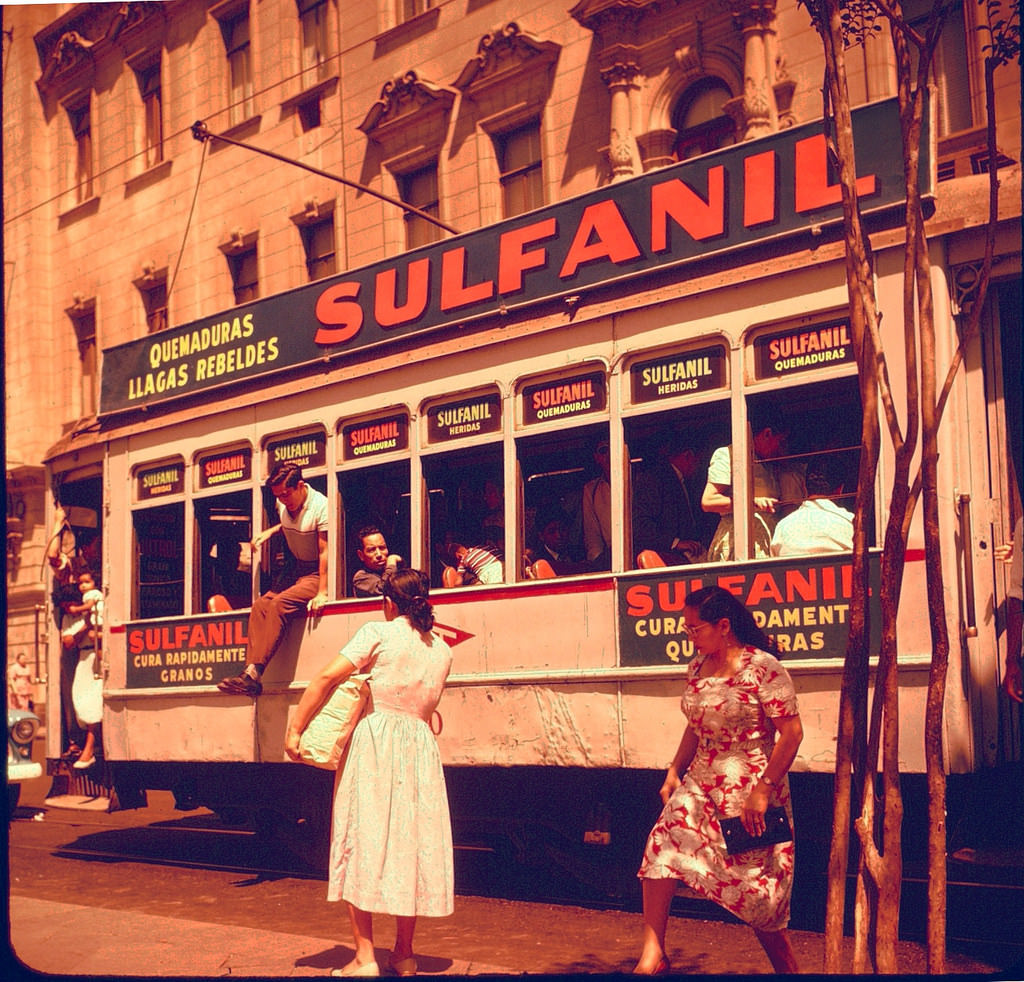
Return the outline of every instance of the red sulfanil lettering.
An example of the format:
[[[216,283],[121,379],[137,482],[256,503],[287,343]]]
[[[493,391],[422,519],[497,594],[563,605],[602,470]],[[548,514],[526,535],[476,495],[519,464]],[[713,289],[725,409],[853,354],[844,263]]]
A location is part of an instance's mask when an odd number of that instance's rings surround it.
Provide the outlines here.
[[[828,180],[828,165],[826,141],[823,133],[795,142],[795,209],[799,214],[835,205],[841,202],[841,189],[839,184],[831,185]],[[866,197],[878,192],[878,179],[874,174],[856,179],[856,190],[859,197]]]
[[[315,310],[316,316],[321,325],[314,336],[314,343],[321,345],[337,344],[349,340],[358,334],[363,324],[363,312],[361,306],[353,301],[359,296],[360,284],[353,282],[344,282],[328,288],[317,299]]]
[[[776,192],[777,170],[777,155],[774,150],[748,156],[744,161],[743,225],[748,228],[777,221],[778,213],[778,198]]]
[[[574,276],[582,265],[599,261],[609,261],[616,264],[628,262],[640,257],[642,253],[625,218],[614,200],[607,200],[589,206],[585,209],[559,272],[559,277],[565,279]]]
[[[429,285],[431,262],[430,258],[420,258],[409,263],[406,268],[406,298],[404,303],[400,303],[398,296],[398,270],[394,268],[384,270],[377,274],[374,301],[374,315],[377,322],[382,328],[395,327],[415,321],[425,313],[429,300]]]
[[[725,233],[726,203],[724,166],[717,166],[709,169],[707,176],[707,201],[686,183],[677,178],[653,186],[651,190],[651,249],[654,253],[667,251],[670,247],[669,218],[696,241],[702,241]]]
[[[494,281],[485,280],[473,285],[466,285],[466,257],[467,251],[463,246],[444,253],[442,257],[441,287],[440,306],[442,311],[449,311],[490,299],[494,293]]]
[[[528,245],[550,239],[557,235],[557,223],[554,217],[504,233],[499,238],[498,263],[498,292],[502,295],[523,291],[524,285],[524,274],[530,270],[541,269],[546,266],[548,258],[547,250],[541,248],[535,249],[526,249]]]

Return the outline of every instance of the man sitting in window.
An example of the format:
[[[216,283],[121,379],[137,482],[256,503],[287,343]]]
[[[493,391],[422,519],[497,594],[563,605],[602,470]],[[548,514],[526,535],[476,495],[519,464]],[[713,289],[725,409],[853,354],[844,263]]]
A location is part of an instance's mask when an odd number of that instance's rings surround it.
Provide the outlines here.
[[[367,525],[360,529],[358,536],[360,547],[356,550],[363,567],[354,573],[352,580],[353,594],[357,597],[367,597],[380,596],[383,591],[383,579],[402,564],[402,557],[389,553],[385,537],[377,525]]]
[[[301,468],[290,462],[277,467],[266,482],[277,503],[279,523],[256,536],[251,544],[254,551],[279,531],[283,533],[293,560],[278,574],[271,588],[253,603],[249,617],[246,665],[241,675],[223,679],[217,686],[224,693],[257,696],[262,692],[261,676],[279,646],[288,623],[310,611],[319,612],[327,601],[327,541],[328,508],[326,497],[303,481]]]

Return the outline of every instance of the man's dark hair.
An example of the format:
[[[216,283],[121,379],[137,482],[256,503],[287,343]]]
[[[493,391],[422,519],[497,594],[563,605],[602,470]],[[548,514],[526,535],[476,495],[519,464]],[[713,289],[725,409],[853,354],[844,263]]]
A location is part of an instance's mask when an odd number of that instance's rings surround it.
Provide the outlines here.
[[[266,487],[270,489],[283,484],[288,488],[295,488],[303,479],[301,467],[293,462],[287,462],[279,465],[272,471],[266,482]]]
[[[368,524],[361,527],[357,533],[357,547],[362,550],[366,538],[372,535],[383,534],[380,528],[374,524]]]
[[[808,495],[829,495],[837,492],[845,483],[845,477],[842,462],[837,454],[828,453],[819,455],[808,462],[805,480]]]
[[[749,418],[752,435],[757,435],[767,428],[771,429],[775,433],[788,434],[791,429],[790,422],[782,412],[774,406],[767,404],[753,405],[749,406]]]
[[[701,442],[699,435],[687,430],[680,429],[673,427],[658,434],[656,442],[656,448],[670,458],[687,450],[692,451],[695,455],[699,455]]]
[[[556,504],[549,504],[538,509],[535,520],[535,527],[538,534],[542,532],[552,523],[557,521],[568,529],[570,524],[568,516],[564,509]]]

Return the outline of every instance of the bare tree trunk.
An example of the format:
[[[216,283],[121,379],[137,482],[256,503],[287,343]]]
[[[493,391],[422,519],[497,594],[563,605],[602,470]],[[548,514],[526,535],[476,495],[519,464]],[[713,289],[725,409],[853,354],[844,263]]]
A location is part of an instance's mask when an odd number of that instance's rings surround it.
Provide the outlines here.
[[[852,122],[843,54],[842,27],[838,4],[833,0],[824,0],[817,8],[816,24],[824,44],[826,63],[825,99],[832,112],[824,111],[824,119],[833,118],[832,148],[839,165],[844,221],[847,231],[846,274],[852,337],[858,363],[863,408],[862,445],[855,510],[850,628],[840,698],[832,838],[828,867],[824,971],[833,974],[841,972],[847,865],[849,855],[852,800],[861,800],[866,776],[865,749],[868,662],[870,630],[868,528],[872,519],[874,486],[879,455],[878,402],[875,378],[877,319],[875,312],[870,247],[862,227],[856,201]],[[869,933],[864,920],[874,906],[864,894],[862,878],[858,876],[855,937],[862,940]],[[868,945],[860,943],[854,963],[863,964]]]
[[[831,148],[838,166],[846,237],[846,276],[864,417],[854,536],[850,631],[840,697],[834,810],[826,916],[824,972],[840,972],[850,817],[856,800],[860,813],[854,825],[860,847],[856,889],[854,971],[897,972],[896,947],[902,871],[901,831],[903,810],[899,779],[899,674],[896,626],[909,532],[918,497],[922,497],[927,586],[933,648],[926,707],[925,750],[928,791],[928,972],[936,975],[945,972],[946,829],[945,824],[946,787],[942,727],[949,648],[942,570],[937,493],[937,430],[968,340],[977,332],[991,272],[998,207],[995,134],[994,70],[1020,57],[1019,14],[996,20],[990,3],[985,79],[990,179],[989,219],[979,286],[943,385],[937,392],[934,312],[919,174],[924,98],[939,37],[950,8],[937,0],[926,23],[915,30],[904,21],[899,0],[876,0],[856,6],[840,0],[801,0],[822,40],[825,59],[825,119],[834,118]],[[879,15],[888,20],[894,48],[907,194],[903,310],[907,434],[902,435],[889,384],[887,364],[878,331],[870,246],[862,226],[856,199],[852,130],[844,56],[845,46],[875,35]],[[896,460],[881,565],[880,613],[882,641],[870,720],[866,711],[870,622],[866,537],[879,451],[879,418],[884,413]],[[923,462],[912,486],[908,480],[920,429]],[[880,814],[876,817],[876,770],[882,758]],[[912,71],[911,45],[917,49],[917,70]]]

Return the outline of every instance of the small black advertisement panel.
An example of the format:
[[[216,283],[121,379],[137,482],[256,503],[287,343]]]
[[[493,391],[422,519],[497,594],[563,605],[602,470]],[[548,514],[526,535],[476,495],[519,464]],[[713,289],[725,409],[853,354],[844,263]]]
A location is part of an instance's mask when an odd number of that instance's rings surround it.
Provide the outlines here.
[[[322,467],[326,465],[326,435],[322,432],[315,432],[269,442],[266,447],[267,461],[267,475],[271,475],[277,466],[287,463],[293,463],[302,468]]]
[[[332,357],[446,326],[458,325],[617,282],[622,282],[843,220],[841,197],[822,122],[814,121],[650,172],[475,230],[106,350],[103,357],[100,415],[131,410],[300,366],[320,372]],[[898,107],[894,98],[853,109],[859,202],[865,214],[894,209],[905,200]],[[927,132],[922,135],[921,174],[925,193],[932,185],[931,138]]]
[[[604,372],[595,372],[584,375],[524,386],[521,394],[523,422],[529,424],[574,417],[604,410],[607,404],[607,393]]]
[[[718,585],[738,597],[750,610],[759,626],[775,641],[781,658],[843,658],[846,650],[852,578],[850,556],[841,554],[832,557],[818,556],[766,563],[762,561],[718,567],[702,567],[662,570],[646,576],[618,581],[618,596],[620,661],[622,666],[650,666],[687,663],[694,655],[693,643],[684,634],[683,604],[688,594],[707,586]],[[871,553],[870,566],[872,601],[872,653],[880,648],[880,617],[877,610],[880,562],[878,553]]]
[[[137,500],[141,502],[151,500],[169,495],[182,493],[184,489],[184,464],[180,462],[172,462],[137,472]]]
[[[725,345],[720,344],[696,350],[683,351],[634,364],[630,370],[632,402],[637,404],[652,402],[685,394],[693,394],[722,388],[725,384],[727,352]]]
[[[216,617],[186,618],[163,624],[129,623],[126,627],[127,670],[126,687],[130,689],[214,685],[223,678],[239,674],[245,666],[248,612],[222,614]]]
[[[432,407],[427,410],[428,428],[428,439],[430,443],[444,442],[471,436],[500,431],[502,426],[500,396],[496,392]]]
[[[405,412],[394,415],[351,423],[342,426],[342,456],[345,461],[358,460],[406,449],[408,445],[408,416]]]
[[[803,327],[761,335],[754,342],[754,373],[757,380],[780,378],[825,367],[854,363],[855,359],[848,321],[842,320],[812,327]]]
[[[200,456],[198,462],[199,484],[200,489],[205,489],[239,481],[248,480],[251,476],[251,450],[247,448],[238,449]]]

